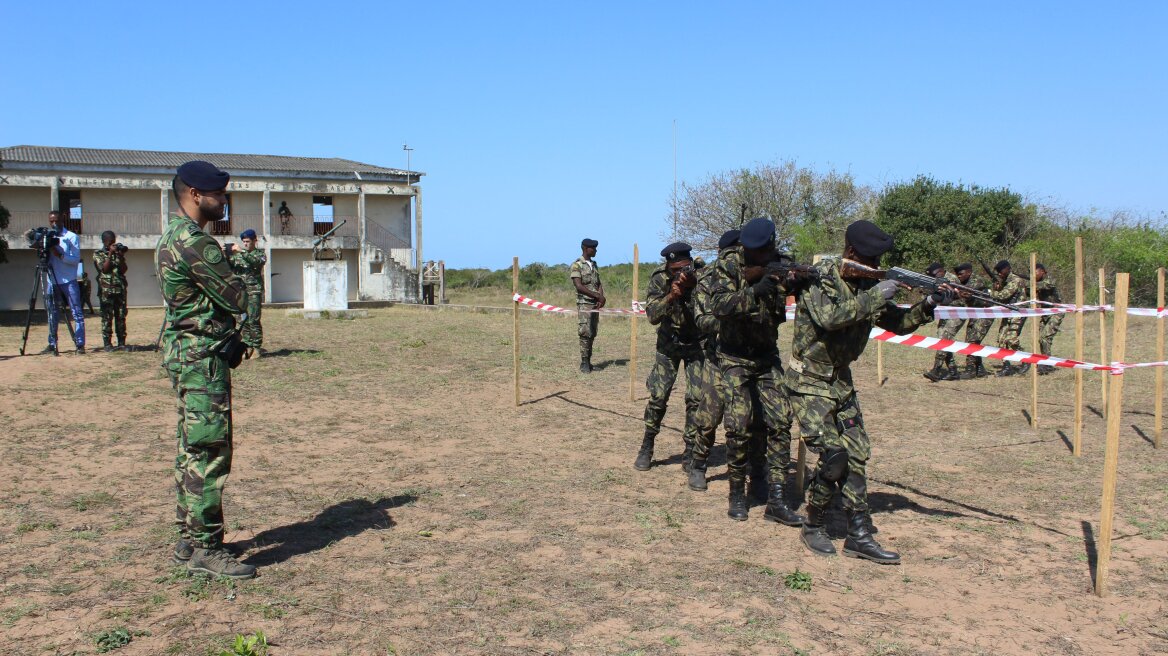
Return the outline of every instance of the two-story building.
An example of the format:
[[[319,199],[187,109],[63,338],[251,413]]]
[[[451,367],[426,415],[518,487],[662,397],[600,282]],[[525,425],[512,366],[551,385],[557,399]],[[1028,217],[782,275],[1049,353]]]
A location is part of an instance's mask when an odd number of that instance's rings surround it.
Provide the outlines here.
[[[254,228],[267,255],[265,302],[302,302],[302,261],[313,259],[313,240],[335,228],[331,241],[348,265],[350,300],[386,300],[417,303],[422,245],[422,195],[418,182],[423,173],[382,167],[336,158],[92,149],[59,147],[15,146],[0,148],[0,203],[11,212],[10,222],[4,232],[9,245],[8,262],[0,265],[0,309],[26,309],[37,261],[23,234],[29,229],[46,225],[49,211],[62,210],[69,228],[79,234],[86,270],[93,279],[92,251],[101,247],[100,233],[111,229],[128,248],[129,305],[161,305],[161,297],[152,254],[171,213],[178,210],[171,188],[177,166],[195,159],[212,162],[231,174],[227,218],[207,227],[221,242],[237,242],[240,231]]]

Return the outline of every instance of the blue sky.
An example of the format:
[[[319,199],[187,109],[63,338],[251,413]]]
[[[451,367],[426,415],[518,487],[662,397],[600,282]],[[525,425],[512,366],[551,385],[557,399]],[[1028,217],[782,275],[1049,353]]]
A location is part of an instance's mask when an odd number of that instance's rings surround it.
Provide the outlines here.
[[[425,255],[453,266],[506,267],[514,254],[523,261],[566,262],[578,255],[581,237],[598,238],[600,263],[630,261],[633,241],[650,260],[662,245],[674,175],[673,126],[676,119],[678,178],[694,184],[712,173],[790,158],[806,166],[852,171],[859,182],[878,187],[926,173],[950,181],[1005,187],[1082,211],[1123,209],[1155,217],[1168,209],[1168,38],[1168,3],[723,2],[519,3],[210,3],[180,11],[175,4],[1,1],[6,40],[0,107],[0,143],[341,157],[404,169],[403,142],[413,147],[412,168],[423,171]]]

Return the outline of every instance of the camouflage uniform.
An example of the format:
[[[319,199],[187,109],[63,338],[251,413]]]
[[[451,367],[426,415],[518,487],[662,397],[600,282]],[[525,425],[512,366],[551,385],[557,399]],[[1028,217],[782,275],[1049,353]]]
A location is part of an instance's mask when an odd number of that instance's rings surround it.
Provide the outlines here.
[[[1040,353],[1046,355],[1050,355],[1054,337],[1058,334],[1064,316],[1063,314],[1054,314],[1040,317]],[[1036,283],[1037,299],[1044,302],[1061,304],[1062,300],[1054,281],[1045,276],[1044,279]]]
[[[264,296],[264,287],[263,270],[267,260],[263,251],[255,249],[249,251],[235,248],[230,257],[230,269],[245,282],[247,290],[247,302],[246,317],[239,332],[245,345],[257,350],[262,346],[263,334],[261,319],[262,304]]]
[[[1003,318],[999,324],[998,339],[998,347],[1016,350],[1021,350],[1020,334],[1026,321],[1026,317]],[[990,289],[990,295],[999,302],[1013,304],[1023,299],[1025,295],[1025,282],[1017,275],[1010,273],[999,290]]]
[[[127,287],[127,280],[121,268],[125,262],[125,254],[115,250],[112,254],[105,248],[94,251],[93,263],[97,273],[103,342],[107,346],[111,345],[112,336],[116,333],[118,345],[124,347],[126,343]],[[103,267],[108,263],[112,266],[109,273],[103,272]]]
[[[973,344],[981,344],[992,327],[994,320],[987,318],[969,319],[966,324],[966,329],[964,341]],[[989,374],[983,366],[981,357],[966,355],[965,370],[962,376],[963,380]],[[978,279],[971,277],[966,286],[989,293],[987,286]],[[971,307],[989,307],[985,303],[972,300],[967,304]]]
[[[88,276],[87,272],[83,272],[81,279],[79,281],[79,288],[81,301],[83,305],[88,307],[91,315],[95,313],[92,304],[92,282]]]
[[[691,309],[695,323],[702,335],[702,345],[704,356],[698,398],[698,406],[695,416],[696,432],[690,467],[692,472],[699,471],[703,480],[690,486],[704,490],[704,474],[709,453],[714,443],[717,425],[722,422],[728,393],[716,353],[719,322],[712,310],[712,283],[716,269],[716,265],[710,265],[699,271],[696,285],[690,297]]]
[[[578,330],[581,360],[585,362],[590,362],[593,348],[593,342],[598,332],[599,315],[596,311],[596,301],[590,297],[577,293],[578,321]],[[572,263],[570,270],[570,278],[579,278],[584,287],[594,292],[598,292],[601,287],[601,279],[595,262],[582,256]]]
[[[797,303],[791,359],[786,378],[794,413],[799,423],[802,438],[810,450],[819,455],[818,470],[808,489],[808,525],[823,526],[820,519],[838,490],[842,492],[844,508],[866,520],[868,511],[866,466],[871,454],[870,440],[865,428],[849,365],[865,351],[873,325],[904,335],[932,320],[932,310],[919,303],[910,308],[901,308],[884,299],[874,280],[851,281],[841,278],[839,258],[824,258],[816,266],[822,278],[800,292]]]
[[[932,380],[956,379],[957,374],[954,354],[944,351],[938,351],[935,355],[933,370],[924,375]],[[938,325],[938,335],[940,339],[955,340],[961,327],[966,323],[966,319],[956,318],[939,320]],[[943,277],[947,282],[960,285],[961,283],[957,275],[952,272],[945,272]],[[953,307],[965,307],[967,303],[958,296],[946,305]]]
[[[167,311],[167,324],[162,341],[163,363],[178,397],[177,452],[175,471],[177,499],[177,522],[182,534],[198,548],[220,549],[223,539],[222,491],[231,467],[232,447],[231,385],[229,364],[217,352],[236,337],[234,315],[246,311],[245,283],[232,273],[218,242],[187,217],[172,216],[156,248],[155,262]]]
[[[725,422],[729,479],[732,493],[745,480],[749,463],[756,490],[766,490],[766,467],[770,469],[772,482],[781,484],[789,458],[791,416],[789,403],[782,383],[783,371],[777,344],[778,328],[785,319],[786,284],[781,283],[773,297],[757,298],[744,273],[745,263],[743,246],[739,245],[727,249],[719,257],[712,285],[712,310],[720,321],[717,346],[717,356],[727,390]],[[764,435],[766,440],[764,462],[762,440]],[[765,423],[765,432],[757,427]]]

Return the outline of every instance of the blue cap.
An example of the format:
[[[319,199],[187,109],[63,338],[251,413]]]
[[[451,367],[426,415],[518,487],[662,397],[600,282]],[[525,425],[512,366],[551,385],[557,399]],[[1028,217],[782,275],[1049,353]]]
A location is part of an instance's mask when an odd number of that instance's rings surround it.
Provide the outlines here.
[[[845,232],[845,242],[852,246],[856,253],[865,257],[880,257],[893,248],[894,244],[894,239],[873,223],[866,220],[858,220],[849,225]]]
[[[257,234],[254,229],[248,229],[239,234],[241,239],[257,239]]]
[[[596,248],[598,245],[598,241],[590,238],[586,238],[582,240],[581,245],[582,248]]]
[[[744,247],[753,249],[763,247],[773,242],[775,235],[775,225],[770,219],[763,217],[759,217],[751,220],[741,229],[740,237],[740,241]]]
[[[226,188],[230,179],[230,175],[209,162],[197,160],[184,163],[177,168],[177,176],[187,185],[197,190],[204,191],[218,191]]]
[[[661,252],[661,256],[669,262],[691,259],[691,246],[684,242],[675,242],[665,247]]]
[[[731,229],[722,234],[718,242],[718,249],[721,250],[737,244],[740,238],[740,229]]]

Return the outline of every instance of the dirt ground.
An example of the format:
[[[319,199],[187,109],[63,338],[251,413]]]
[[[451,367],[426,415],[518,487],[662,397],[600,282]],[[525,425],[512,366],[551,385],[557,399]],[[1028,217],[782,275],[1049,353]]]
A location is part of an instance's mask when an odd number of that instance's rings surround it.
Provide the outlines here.
[[[920,377],[932,354],[905,347],[885,346],[886,383],[877,385],[874,345],[855,367],[863,408],[874,443],[870,489],[880,541],[904,555],[900,567],[811,555],[799,543],[798,530],[763,522],[761,506],[743,524],[727,519],[724,453],[719,433],[708,493],[689,492],[680,469],[681,391],[677,389],[651,472],[633,471],[654,338],[640,321],[635,400],[629,400],[629,321],[603,319],[592,376],[576,373],[575,317],[523,315],[521,407],[512,407],[510,314],[394,307],[354,320],[303,320],[269,309],[264,320],[268,356],[235,370],[236,457],[226,496],[228,539],[261,573],[254,581],[234,583],[189,577],[172,563],[174,401],[156,352],[17,357],[21,331],[11,316],[0,328],[0,439],[7,474],[0,481],[0,654],[97,654],[101,632],[123,627],[133,639],[116,654],[219,654],[236,634],[266,633],[274,654],[1168,654],[1168,558],[1168,455],[1152,449],[1152,371],[1127,373],[1110,598],[1091,594],[1104,460],[1099,375],[1087,375],[1083,456],[1071,456],[1073,373],[1044,377],[1039,430],[1027,426],[1028,377],[933,384]],[[1128,361],[1152,359],[1152,320],[1133,319]],[[141,345],[155,339],[160,310],[131,310],[130,340]],[[797,571],[810,575],[810,591],[791,589],[784,582]],[[1056,354],[1072,354],[1070,329],[1056,341]],[[30,349],[44,346],[44,323],[34,326]],[[1091,317],[1088,343],[1097,355],[1097,322]],[[89,318],[90,341],[100,341],[97,319]],[[842,538],[842,516],[834,514],[830,530]]]

